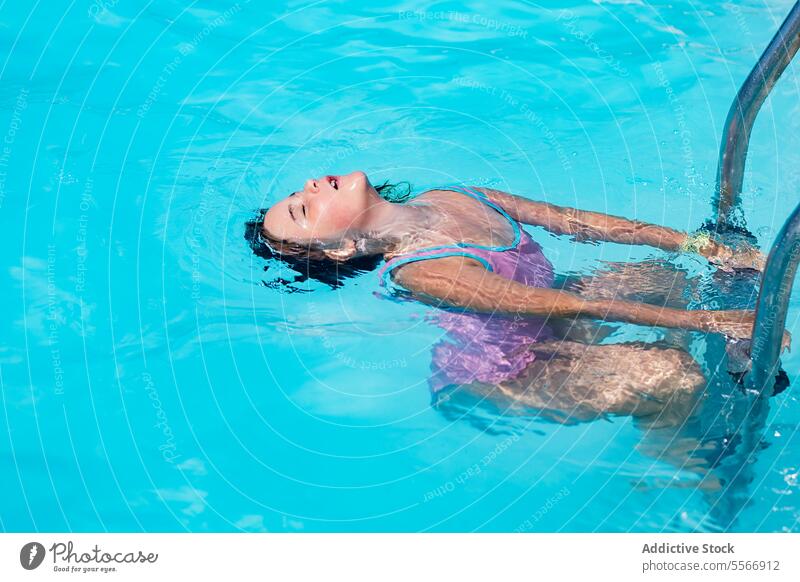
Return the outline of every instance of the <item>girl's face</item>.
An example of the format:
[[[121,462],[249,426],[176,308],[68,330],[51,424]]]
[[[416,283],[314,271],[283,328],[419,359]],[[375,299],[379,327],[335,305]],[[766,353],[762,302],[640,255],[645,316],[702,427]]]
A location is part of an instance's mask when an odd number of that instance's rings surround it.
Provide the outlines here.
[[[317,179],[309,179],[304,185],[303,189],[292,194],[269,209],[264,218],[263,227],[269,236],[280,240],[298,242],[314,240],[332,240],[348,232],[361,229],[368,218],[370,208],[381,201],[379,194],[370,183],[365,173],[358,171],[342,176],[327,176]]]

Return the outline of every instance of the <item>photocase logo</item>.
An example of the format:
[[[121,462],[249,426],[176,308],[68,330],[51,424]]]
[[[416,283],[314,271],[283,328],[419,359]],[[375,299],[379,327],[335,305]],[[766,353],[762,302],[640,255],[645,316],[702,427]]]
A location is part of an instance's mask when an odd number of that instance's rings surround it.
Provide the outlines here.
[[[45,549],[43,545],[37,542],[29,542],[23,546],[20,552],[20,562],[23,568],[27,570],[33,570],[40,566],[45,557]]]

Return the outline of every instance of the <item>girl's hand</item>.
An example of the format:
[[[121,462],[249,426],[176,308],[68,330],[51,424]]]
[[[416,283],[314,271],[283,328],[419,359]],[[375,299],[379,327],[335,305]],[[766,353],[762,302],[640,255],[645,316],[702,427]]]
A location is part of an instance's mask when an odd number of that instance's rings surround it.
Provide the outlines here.
[[[708,244],[708,249],[701,253],[705,256],[710,263],[727,272],[732,272],[738,270],[750,270],[763,271],[766,263],[766,256],[756,247],[748,243],[741,243],[736,249],[714,242]]]
[[[724,311],[700,311],[703,315],[702,317],[705,321],[703,326],[706,331],[714,333],[718,333],[734,339],[751,339],[755,318],[755,312],[747,310],[728,310]],[[784,330],[781,351],[791,349],[791,336],[788,331]]]
[[[766,263],[766,257],[759,249],[747,242],[742,242],[734,248],[715,241],[708,232],[698,231],[685,237],[679,248],[682,252],[693,252],[704,256],[710,263],[727,272],[733,272],[737,270],[748,270],[763,271]]]
[[[748,310],[727,310],[723,311],[700,311],[701,317],[704,321],[703,330],[713,333],[718,333],[734,339],[751,339],[755,317],[755,312]]]

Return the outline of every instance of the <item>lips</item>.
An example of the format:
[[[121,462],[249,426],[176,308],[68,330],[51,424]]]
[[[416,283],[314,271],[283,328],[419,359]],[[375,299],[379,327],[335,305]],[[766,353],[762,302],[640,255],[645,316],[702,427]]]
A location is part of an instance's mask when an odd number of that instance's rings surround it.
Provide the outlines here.
[[[326,178],[325,178],[332,187],[336,190],[338,190],[339,183],[338,182],[338,176],[326,176]]]

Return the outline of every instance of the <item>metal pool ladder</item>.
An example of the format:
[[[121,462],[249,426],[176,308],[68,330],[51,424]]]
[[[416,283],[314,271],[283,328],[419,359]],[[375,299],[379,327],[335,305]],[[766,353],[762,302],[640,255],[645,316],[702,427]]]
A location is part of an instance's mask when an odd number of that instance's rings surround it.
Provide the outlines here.
[[[794,6],[739,90],[729,110],[721,143],[716,198],[717,228],[721,230],[745,225],[739,206],[747,152],[751,130],[761,106],[800,47],[800,0]],[[800,260],[800,205],[798,205],[783,226],[771,248],[762,278],[756,309],[756,314],[751,347],[751,369],[748,379],[749,386],[761,395],[770,394],[778,371],[783,334],[791,291]]]

